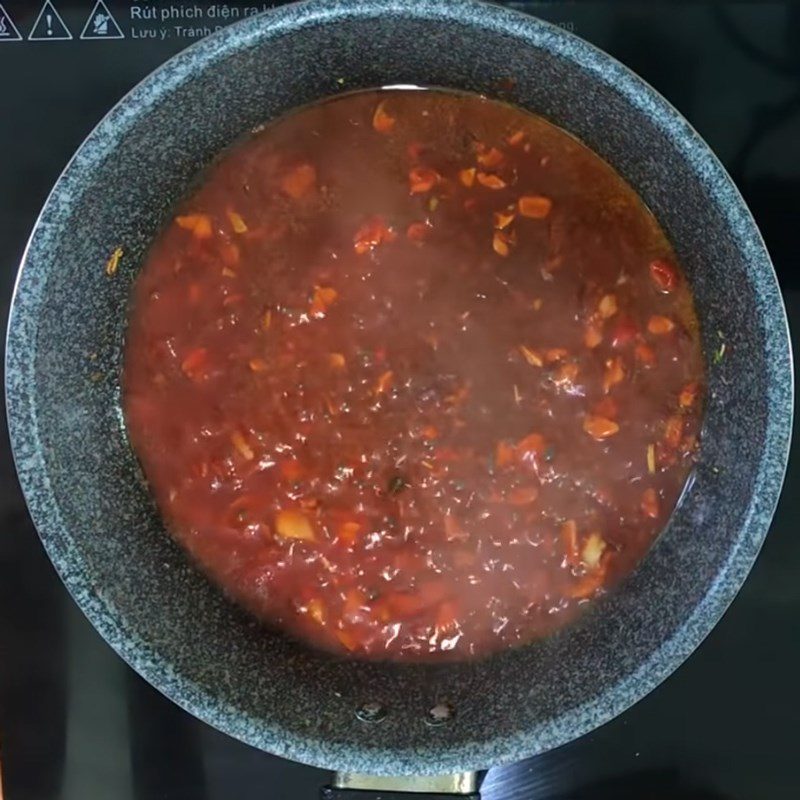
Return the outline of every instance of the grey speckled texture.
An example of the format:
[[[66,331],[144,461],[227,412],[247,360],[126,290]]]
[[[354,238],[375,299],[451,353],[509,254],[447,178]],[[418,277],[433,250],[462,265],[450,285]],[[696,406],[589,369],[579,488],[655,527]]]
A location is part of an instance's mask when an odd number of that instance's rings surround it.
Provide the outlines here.
[[[125,98],[96,129],[69,165],[49,199],[29,245],[14,304],[8,344],[7,396],[11,433],[21,483],[46,548],[79,605],[111,645],[143,676],[189,711],[231,735],[271,752],[321,766],[377,773],[430,773],[481,767],[531,756],[585,733],[629,707],[673,671],[710,631],[745,579],[767,531],[783,478],[791,425],[793,389],[787,324],[775,275],[755,225],[732,183],[699,137],[666,102],[619,64],[577,38],[526,16],[469,2],[319,2],[289,7],[232,26],[174,58]],[[724,334],[728,355],[713,368],[703,456],[694,482],[672,524],[636,575],[577,626],[545,642],[474,664],[448,668],[398,667],[339,662],[262,631],[210,587],[166,537],[141,482],[121,424],[118,383],[127,294],[148,243],[197,170],[238,133],[295,105],[353,88],[400,83],[432,84],[496,94],[498,77],[517,79],[510,99],[564,126],[606,157],[644,197],[672,238],[696,291],[708,355]],[[444,697],[458,710],[452,724],[432,729],[423,722],[425,710]],[[354,707],[367,700],[384,701],[390,712],[380,724],[368,725],[355,718]],[[103,264],[118,243],[126,250],[116,278],[105,277]]]

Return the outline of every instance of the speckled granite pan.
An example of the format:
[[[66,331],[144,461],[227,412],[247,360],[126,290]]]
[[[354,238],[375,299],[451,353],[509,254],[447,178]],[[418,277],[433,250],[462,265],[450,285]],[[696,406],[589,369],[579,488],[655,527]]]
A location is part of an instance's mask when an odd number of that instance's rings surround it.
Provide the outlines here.
[[[539,753],[588,732],[628,708],[675,669],[710,631],[745,579],[767,531],[784,474],[791,424],[793,388],[786,318],[775,276],[758,231],[732,182],[698,136],[667,103],[621,65],[572,35],[526,16],[468,2],[376,2],[310,2],[243,21],[203,41],[173,59],[128,95],[91,134],[55,186],[29,243],[17,289],[9,331],[6,385],[10,428],[20,481],[46,549],[79,605],[112,647],[149,681],[194,715],[258,748],[315,765],[384,774],[433,773],[489,766]],[[545,116],[578,136],[611,162],[643,196],[670,235],[696,292],[709,362],[711,391],[702,459],[694,482],[671,525],[637,574],[577,626],[549,640],[471,666],[403,667],[334,661],[261,629],[219,595],[186,561],[162,529],[126,440],[119,407],[120,361],[128,293],[149,242],[193,177],[217,152],[245,129],[301,103],[355,88],[398,83],[431,84],[498,95],[499,78],[517,81],[507,98]],[[456,715],[443,725],[428,725],[428,710],[446,700]],[[365,703],[384,704],[382,720],[365,723],[355,712]],[[116,275],[106,275],[105,262],[118,244],[125,250]],[[719,364],[710,363],[723,340],[727,349]]]

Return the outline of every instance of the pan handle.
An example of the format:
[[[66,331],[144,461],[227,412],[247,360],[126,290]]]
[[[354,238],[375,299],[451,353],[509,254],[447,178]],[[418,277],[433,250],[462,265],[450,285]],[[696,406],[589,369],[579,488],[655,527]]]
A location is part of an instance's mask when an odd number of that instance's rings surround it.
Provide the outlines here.
[[[432,776],[410,776],[394,777],[374,776],[357,773],[335,773],[332,784],[322,788],[320,796],[322,800],[480,800],[478,789],[478,775],[475,771],[455,774]]]

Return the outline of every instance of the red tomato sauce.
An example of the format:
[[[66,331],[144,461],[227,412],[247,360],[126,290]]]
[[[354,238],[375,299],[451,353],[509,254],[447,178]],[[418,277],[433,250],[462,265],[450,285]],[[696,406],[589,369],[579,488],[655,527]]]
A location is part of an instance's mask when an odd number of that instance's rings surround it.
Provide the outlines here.
[[[154,242],[135,286],[124,363],[124,408],[132,444],[172,535],[223,590],[262,620],[322,648],[361,657],[420,660],[479,656],[553,632],[632,570],[643,557],[679,499],[695,457],[703,397],[704,368],[691,294],[663,231],[630,187],[601,159],[559,128],[504,104],[461,93],[400,90],[356,93],[304,108],[252,133],[222,155]]]

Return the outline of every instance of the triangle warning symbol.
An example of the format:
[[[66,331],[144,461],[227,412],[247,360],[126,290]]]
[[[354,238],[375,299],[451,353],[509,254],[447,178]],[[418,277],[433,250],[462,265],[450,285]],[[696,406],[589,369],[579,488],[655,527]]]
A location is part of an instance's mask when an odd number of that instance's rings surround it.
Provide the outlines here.
[[[22,37],[8,13],[5,10],[1,4],[0,6],[0,43],[7,41],[20,41]]]
[[[125,36],[108,8],[104,0],[97,0],[95,5],[87,20],[80,37],[82,39],[121,39]]]
[[[45,1],[28,36],[28,40],[33,41],[48,41],[71,40],[73,37],[63,20],[54,7],[51,0],[45,0]]]

